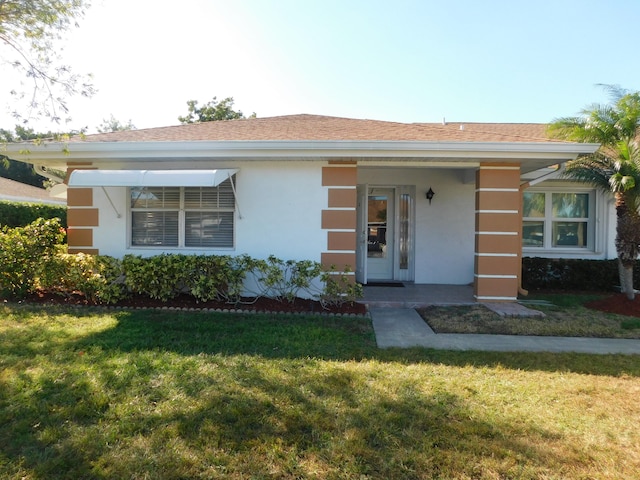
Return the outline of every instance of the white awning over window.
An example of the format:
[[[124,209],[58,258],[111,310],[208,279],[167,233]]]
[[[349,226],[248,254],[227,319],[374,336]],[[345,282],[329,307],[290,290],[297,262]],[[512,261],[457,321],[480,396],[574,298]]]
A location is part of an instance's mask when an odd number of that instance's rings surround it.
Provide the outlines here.
[[[69,186],[76,187],[106,187],[110,186],[139,187],[216,187],[236,173],[239,169],[218,169],[214,170],[74,170],[71,174],[69,180]]]

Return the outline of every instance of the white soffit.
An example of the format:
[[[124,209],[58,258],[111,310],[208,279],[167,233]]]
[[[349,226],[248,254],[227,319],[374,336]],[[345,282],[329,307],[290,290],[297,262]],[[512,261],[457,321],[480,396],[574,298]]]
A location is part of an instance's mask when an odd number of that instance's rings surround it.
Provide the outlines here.
[[[99,187],[103,186],[140,187],[164,186],[169,187],[213,187],[217,186],[239,171],[237,169],[218,169],[214,170],[75,170],[70,174],[69,186],[76,187]]]

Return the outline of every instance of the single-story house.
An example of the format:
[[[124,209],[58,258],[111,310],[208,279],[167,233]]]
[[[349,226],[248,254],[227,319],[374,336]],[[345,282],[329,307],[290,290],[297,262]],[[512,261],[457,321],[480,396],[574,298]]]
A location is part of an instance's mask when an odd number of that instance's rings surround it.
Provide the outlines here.
[[[611,199],[586,185],[559,178],[564,162],[595,151],[599,146],[548,139],[544,124],[432,123],[402,123],[308,115],[293,115],[193,124],[89,135],[63,143],[49,142],[29,146],[8,144],[6,154],[17,160],[68,172],[63,188],[67,188],[69,251],[112,255],[173,253],[248,254],[256,258],[308,259],[343,268],[349,266],[358,282],[398,281],[422,284],[473,284],[477,301],[514,301],[518,296],[522,255],[596,259],[615,258],[614,238],[615,218]]]

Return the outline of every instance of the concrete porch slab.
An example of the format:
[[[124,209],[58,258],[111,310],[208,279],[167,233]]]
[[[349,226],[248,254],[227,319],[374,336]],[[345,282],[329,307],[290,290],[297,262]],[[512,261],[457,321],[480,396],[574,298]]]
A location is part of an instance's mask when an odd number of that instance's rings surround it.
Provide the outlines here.
[[[369,286],[364,285],[364,297],[359,301],[373,308],[419,308],[434,305],[471,305],[476,304],[473,294],[473,287],[469,285],[416,284],[405,283],[403,287]]]

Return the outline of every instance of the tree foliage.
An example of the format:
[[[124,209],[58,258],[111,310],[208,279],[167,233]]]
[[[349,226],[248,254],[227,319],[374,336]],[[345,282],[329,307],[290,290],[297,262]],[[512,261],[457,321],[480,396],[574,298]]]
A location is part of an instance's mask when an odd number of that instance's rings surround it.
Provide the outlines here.
[[[179,116],[178,119],[182,124],[187,124],[213,121],[243,119],[246,118],[242,112],[233,110],[234,101],[233,97],[228,97],[218,101],[216,96],[213,99],[199,108],[197,100],[191,100],[187,101],[188,108],[188,112],[186,116]],[[253,113],[249,118],[255,118],[257,114]]]
[[[560,118],[553,121],[548,131],[551,136],[571,141],[597,143],[601,145],[597,152],[567,163],[566,176],[590,184],[604,192],[610,193],[615,197],[617,219],[615,243],[619,261],[621,285],[628,298],[633,299],[635,294],[633,286],[633,266],[640,253],[640,92],[631,92],[618,86],[602,85],[610,95],[610,104],[593,104],[581,110],[578,116]]]
[[[75,26],[91,3],[87,0],[0,0],[0,58],[20,72],[23,79],[20,86],[10,91],[20,106],[13,111],[15,118],[25,122],[32,118],[44,116],[57,122],[68,113],[66,98],[78,94],[89,97],[95,92],[89,78],[74,73],[69,66],[62,63],[60,47],[56,47],[55,42],[61,39],[63,33]]]
[[[33,165],[19,161],[13,160],[2,154],[0,149],[0,177],[6,178],[23,183],[38,187],[47,187],[51,182],[34,172]],[[37,133],[34,129],[17,124],[14,131],[0,128],[0,148],[3,143],[22,142],[31,141],[35,143],[39,143],[46,139],[50,139],[64,141],[73,135],[83,135],[85,130],[77,131],[72,131],[68,133],[55,133],[51,131],[43,133]],[[60,177],[65,175],[60,172]]]
[[[127,123],[122,123],[111,114],[109,119],[103,119],[103,121],[97,128],[98,133],[107,133],[120,131],[135,130],[136,126],[133,124],[130,118]]]
[[[41,176],[36,174],[32,165],[23,162],[12,160],[5,156],[0,155],[0,177],[6,178],[23,183],[42,188],[44,187],[46,179]],[[0,143],[6,143],[41,139],[54,136],[52,132],[41,134],[36,133],[33,129],[17,125],[14,131],[4,129],[0,129]]]

